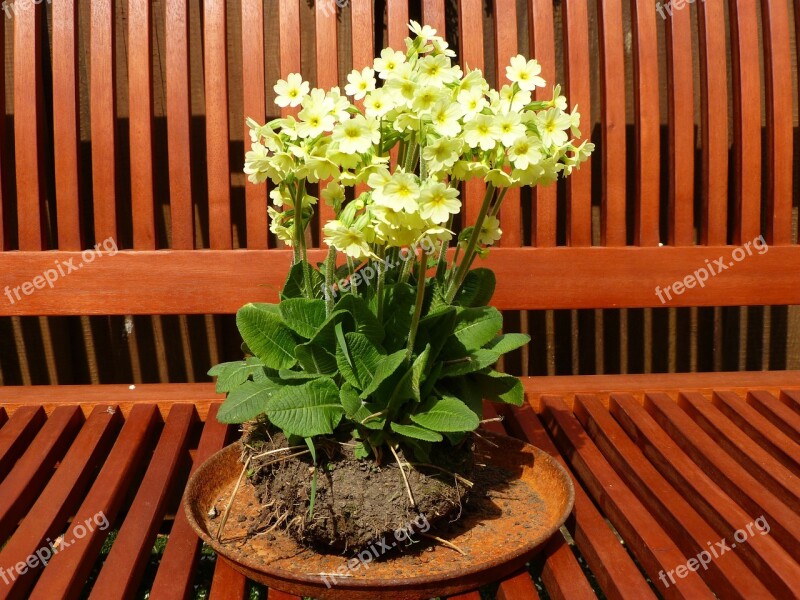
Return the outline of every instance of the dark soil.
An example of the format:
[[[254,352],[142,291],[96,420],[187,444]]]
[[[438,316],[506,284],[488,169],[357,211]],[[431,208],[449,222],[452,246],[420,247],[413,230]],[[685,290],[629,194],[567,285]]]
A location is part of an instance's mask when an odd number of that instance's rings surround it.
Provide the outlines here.
[[[474,473],[473,441],[471,437],[458,447],[443,447],[441,452],[431,454],[434,467],[418,465],[406,469],[406,476],[415,502],[412,506],[399,466],[393,455],[384,456],[380,465],[373,459],[355,459],[353,445],[333,440],[317,445],[318,466],[314,467],[310,452],[280,460],[284,456],[303,452],[305,448],[270,454],[250,461],[249,476],[262,507],[259,516],[249,527],[252,534],[281,529],[301,544],[325,552],[360,551],[382,538],[399,539],[397,533],[402,528],[409,532],[409,543],[449,528],[461,517],[469,500],[469,483]],[[243,442],[256,455],[286,447],[287,441],[281,433],[266,434],[263,428],[247,428]],[[317,479],[313,514],[310,510],[314,473]],[[401,462],[415,462],[398,452]]]

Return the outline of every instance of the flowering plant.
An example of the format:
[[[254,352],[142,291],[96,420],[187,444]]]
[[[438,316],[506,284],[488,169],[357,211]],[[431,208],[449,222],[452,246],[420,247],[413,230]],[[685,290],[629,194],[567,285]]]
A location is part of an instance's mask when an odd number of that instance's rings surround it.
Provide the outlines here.
[[[356,456],[380,458],[383,449],[401,446],[424,460],[437,442],[456,444],[480,424],[483,398],[521,405],[524,393],[519,379],[492,369],[500,356],[529,342],[527,334],[501,334],[502,314],[489,305],[496,279],[489,269],[471,267],[502,236],[498,214],[508,189],[520,186],[546,185],[568,175],[592,153],[592,143],[575,144],[580,118],[576,108],[567,113],[567,102],[557,85],[550,100],[533,101],[532,91],[545,85],[538,63],[516,55],[505,70],[510,84],[492,90],[479,70],[463,70],[451,62],[454,53],[432,28],[411,22],[405,52],[386,48],[372,66],[349,73],[343,96],[339,89],[313,89],[296,73],[275,84],[278,107],[299,107],[297,114],[261,125],[249,120],[252,148],[246,155],[245,172],[253,184],[271,180],[270,230],[293,250],[293,262],[278,304],[247,304],[237,314],[237,324],[245,343],[246,360],[214,366],[210,374],[218,376],[217,390],[229,394],[217,417],[223,422],[240,423],[261,417],[283,432],[289,440],[305,439],[313,451],[313,439],[328,435],[348,436],[356,442]],[[329,253],[323,263],[314,266],[307,261],[306,234],[318,199],[309,193],[308,184],[318,184],[322,200],[333,208],[334,218],[322,226]],[[453,221],[461,209],[459,183],[479,177],[487,187],[476,221],[454,233]]]

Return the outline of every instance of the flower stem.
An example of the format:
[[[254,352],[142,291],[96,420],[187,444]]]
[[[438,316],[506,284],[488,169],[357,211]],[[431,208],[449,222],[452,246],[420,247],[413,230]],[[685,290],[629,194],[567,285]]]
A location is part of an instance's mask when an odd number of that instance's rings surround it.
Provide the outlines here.
[[[333,311],[334,304],[333,289],[333,282],[336,268],[335,264],[336,260],[336,249],[332,245],[329,250],[325,265],[325,292],[324,296],[326,305],[326,317],[329,317]]]
[[[304,181],[297,185],[295,192],[294,203],[294,255],[295,263],[302,261],[303,278],[306,297],[310,299],[315,296],[311,287],[311,279],[308,269],[305,234],[305,226],[303,220],[303,213],[302,205],[305,194],[305,185]]]
[[[425,289],[427,265],[427,256],[424,251],[420,251],[419,262],[417,276],[417,292],[414,312],[410,328],[406,353],[406,361],[410,360],[413,352],[415,339],[421,315]]]
[[[375,262],[375,267],[377,270],[377,288],[376,292],[377,310],[377,319],[379,323],[383,324],[383,304],[384,288],[386,267],[385,254],[385,247],[381,244],[378,249],[378,256],[380,260]]]

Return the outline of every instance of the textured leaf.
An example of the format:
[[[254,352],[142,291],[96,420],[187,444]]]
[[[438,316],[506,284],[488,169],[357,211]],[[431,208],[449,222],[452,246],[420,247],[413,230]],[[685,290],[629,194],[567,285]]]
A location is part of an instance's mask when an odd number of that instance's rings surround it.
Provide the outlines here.
[[[384,338],[384,331],[382,326],[378,321],[376,317],[370,309],[368,302],[361,297],[349,294],[342,297],[334,308],[338,311],[345,311],[353,319],[355,331],[362,334],[375,344],[380,344]]]
[[[383,325],[386,336],[384,346],[389,353],[401,349],[406,346],[414,309],[415,290],[411,285],[398,283],[386,286],[384,302]]]
[[[361,394],[361,398],[366,398],[377,390],[381,383],[394,374],[404,361],[406,352],[405,350],[400,350],[390,355],[382,357],[373,376],[371,381]]]
[[[280,314],[284,323],[296,333],[307,339],[311,339],[326,320],[326,314],[325,301],[318,299],[294,298],[283,300],[279,305]]]
[[[454,397],[447,396],[440,398],[434,398],[428,402],[416,413],[410,415],[411,420],[419,425],[438,432],[457,432],[472,431],[479,426],[479,418],[465,403]]]
[[[390,425],[391,429],[397,433],[403,436],[419,440],[431,442],[437,442],[442,441],[443,437],[440,433],[415,425],[409,425],[392,422]]]
[[[519,348],[530,342],[530,335],[519,333],[510,333],[508,334],[500,335],[487,344],[486,348],[494,351],[501,355]]]
[[[440,376],[443,378],[459,376],[479,371],[495,364],[500,359],[500,353],[493,350],[479,349],[472,352],[466,357],[449,362],[445,362]]]
[[[291,266],[281,293],[281,300],[305,297],[303,267],[306,266],[310,275],[312,290],[315,298],[323,298],[324,278],[320,271],[305,261],[301,261]]]
[[[389,413],[392,417],[401,405],[402,401],[412,399],[417,402],[421,401],[420,387],[430,352],[430,346],[428,345],[423,352],[416,358],[411,366],[399,382],[397,387],[392,396],[389,407]]]
[[[494,371],[487,373],[480,373],[472,375],[480,390],[484,398],[491,400],[497,400],[518,406],[522,405],[524,401],[524,389],[520,380],[516,377]]]
[[[237,361],[218,364],[207,373],[212,376],[217,376],[216,389],[217,393],[224,393],[229,392],[242,384],[246,381],[259,369],[263,369],[263,366],[249,364],[244,361]]]
[[[253,419],[266,412],[269,403],[283,388],[279,382],[271,380],[261,382],[247,381],[228,395],[226,400],[218,411],[217,418],[221,423],[243,423]]]
[[[445,352],[447,356],[462,356],[469,352],[479,349],[491,341],[502,328],[503,320],[502,314],[495,307],[480,307],[478,308],[466,308],[459,311],[454,333],[446,345]]]
[[[461,286],[455,296],[453,303],[460,306],[469,307],[480,307],[488,305],[494,293],[496,285],[496,278],[494,274],[490,269],[484,268],[477,268],[468,272]]]
[[[331,374],[335,373],[337,370],[336,358],[321,345],[313,341],[298,345],[295,349],[295,355],[301,367],[308,373]]]
[[[344,347],[340,342],[336,350],[336,360],[339,370],[346,381],[360,390],[366,388],[373,379],[381,361],[386,356],[381,354],[377,347],[363,334],[350,332],[344,335]]]
[[[296,342],[291,330],[282,322],[279,316],[270,305],[256,304],[247,304],[238,311],[236,318],[237,326],[247,347],[267,366],[275,369],[290,368],[297,362],[294,353]]]
[[[339,397],[339,389],[331,378],[319,378],[302,385],[285,387],[270,402],[266,412],[270,422],[283,430],[285,434],[306,437],[331,434],[339,422],[344,412]]]

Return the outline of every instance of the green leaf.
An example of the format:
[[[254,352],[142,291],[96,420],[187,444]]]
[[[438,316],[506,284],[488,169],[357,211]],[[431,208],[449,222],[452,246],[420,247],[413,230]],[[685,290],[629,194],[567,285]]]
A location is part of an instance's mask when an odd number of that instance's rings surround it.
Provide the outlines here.
[[[315,268],[306,261],[300,261],[291,266],[281,294],[281,300],[296,298],[305,298],[305,293],[303,267],[306,266],[310,274],[312,290],[315,298],[323,298],[324,277],[319,270]]]
[[[473,378],[485,399],[504,402],[518,406],[522,406],[524,402],[524,389],[520,380],[516,377],[495,371],[491,371],[488,373],[480,373],[470,376]]]
[[[438,442],[443,440],[443,436],[439,433],[425,428],[414,425],[409,425],[392,422],[390,425],[391,429],[402,436],[424,441],[433,442]]]
[[[267,366],[275,369],[290,368],[297,362],[294,353],[296,342],[291,330],[283,324],[279,316],[269,305],[259,304],[247,304],[238,311],[236,318],[237,326],[248,348]]]
[[[307,339],[311,339],[326,320],[326,313],[325,302],[320,299],[294,298],[281,301],[279,305],[280,314],[284,323],[296,333]]]
[[[438,432],[457,432],[472,431],[479,426],[479,418],[465,403],[455,397],[445,396],[441,398],[434,398],[424,404],[417,413],[410,415],[411,420],[419,425]]]
[[[503,321],[502,314],[494,307],[463,308],[459,312],[454,333],[446,345],[445,352],[448,357],[460,357],[470,352],[481,348],[495,337],[502,327]]]
[[[435,360],[439,355],[442,349],[451,337],[454,332],[457,319],[457,308],[450,306],[433,313],[429,313],[422,318],[419,323],[417,337],[415,341],[415,350],[420,350],[430,343],[431,347],[430,356],[431,361]]]
[[[384,338],[384,331],[382,326],[378,321],[376,317],[370,309],[368,303],[364,298],[350,294],[346,294],[340,299],[335,306],[336,311],[344,311],[353,319],[355,331],[362,334],[375,344],[380,344]]]
[[[335,356],[329,352],[322,346],[312,341],[299,345],[295,349],[295,355],[300,365],[306,373],[329,374],[334,374],[337,370],[337,366]]]
[[[396,410],[404,400],[412,399],[417,402],[421,402],[420,386],[430,353],[430,345],[428,345],[422,353],[414,361],[412,365],[399,382],[390,400],[389,407],[390,415],[394,415]]]
[[[366,412],[360,419],[358,417],[364,406],[362,401],[359,397],[358,391],[353,386],[348,383],[344,383],[340,390],[340,400],[343,407],[348,418],[358,421],[362,420],[371,413]]]
[[[217,418],[221,423],[243,423],[253,419],[266,412],[269,404],[283,389],[280,383],[271,379],[266,382],[247,381],[228,395],[226,400],[218,411]]]
[[[389,377],[394,374],[404,361],[406,352],[405,350],[400,350],[388,356],[382,357],[369,384],[361,394],[361,398],[366,398],[377,390],[380,385]]]
[[[379,350],[366,336],[360,333],[349,332],[343,336],[343,340],[340,340],[336,350],[336,360],[339,370],[346,381],[360,390],[365,389],[374,378],[379,364],[385,356]]]
[[[488,305],[494,293],[496,285],[496,278],[494,274],[490,269],[484,268],[477,268],[469,271],[453,300],[454,304],[465,307],[480,307]]]
[[[344,411],[339,398],[339,389],[331,378],[319,378],[299,386],[286,386],[270,401],[266,414],[271,423],[283,430],[286,435],[295,435],[306,437],[331,434],[340,421]]]
[[[501,355],[519,348],[530,342],[530,335],[519,333],[510,333],[508,334],[500,335],[487,344],[486,348],[494,351]]]
[[[383,325],[386,336],[384,347],[390,352],[405,348],[412,321],[415,299],[415,289],[407,284],[397,283],[386,287],[384,300]]]
[[[479,349],[472,352],[467,356],[463,358],[445,362],[440,376],[443,378],[459,376],[479,371],[487,367],[494,365],[500,358],[500,353],[494,350],[483,349]]]
[[[207,373],[212,376],[217,376],[216,389],[217,393],[224,393],[229,392],[242,384],[246,381],[259,369],[263,369],[263,365],[253,365],[243,361],[237,361],[223,363],[216,365]]]
[[[278,373],[279,378],[284,381],[306,381],[323,376],[317,372],[298,371],[294,370],[282,369]]]

